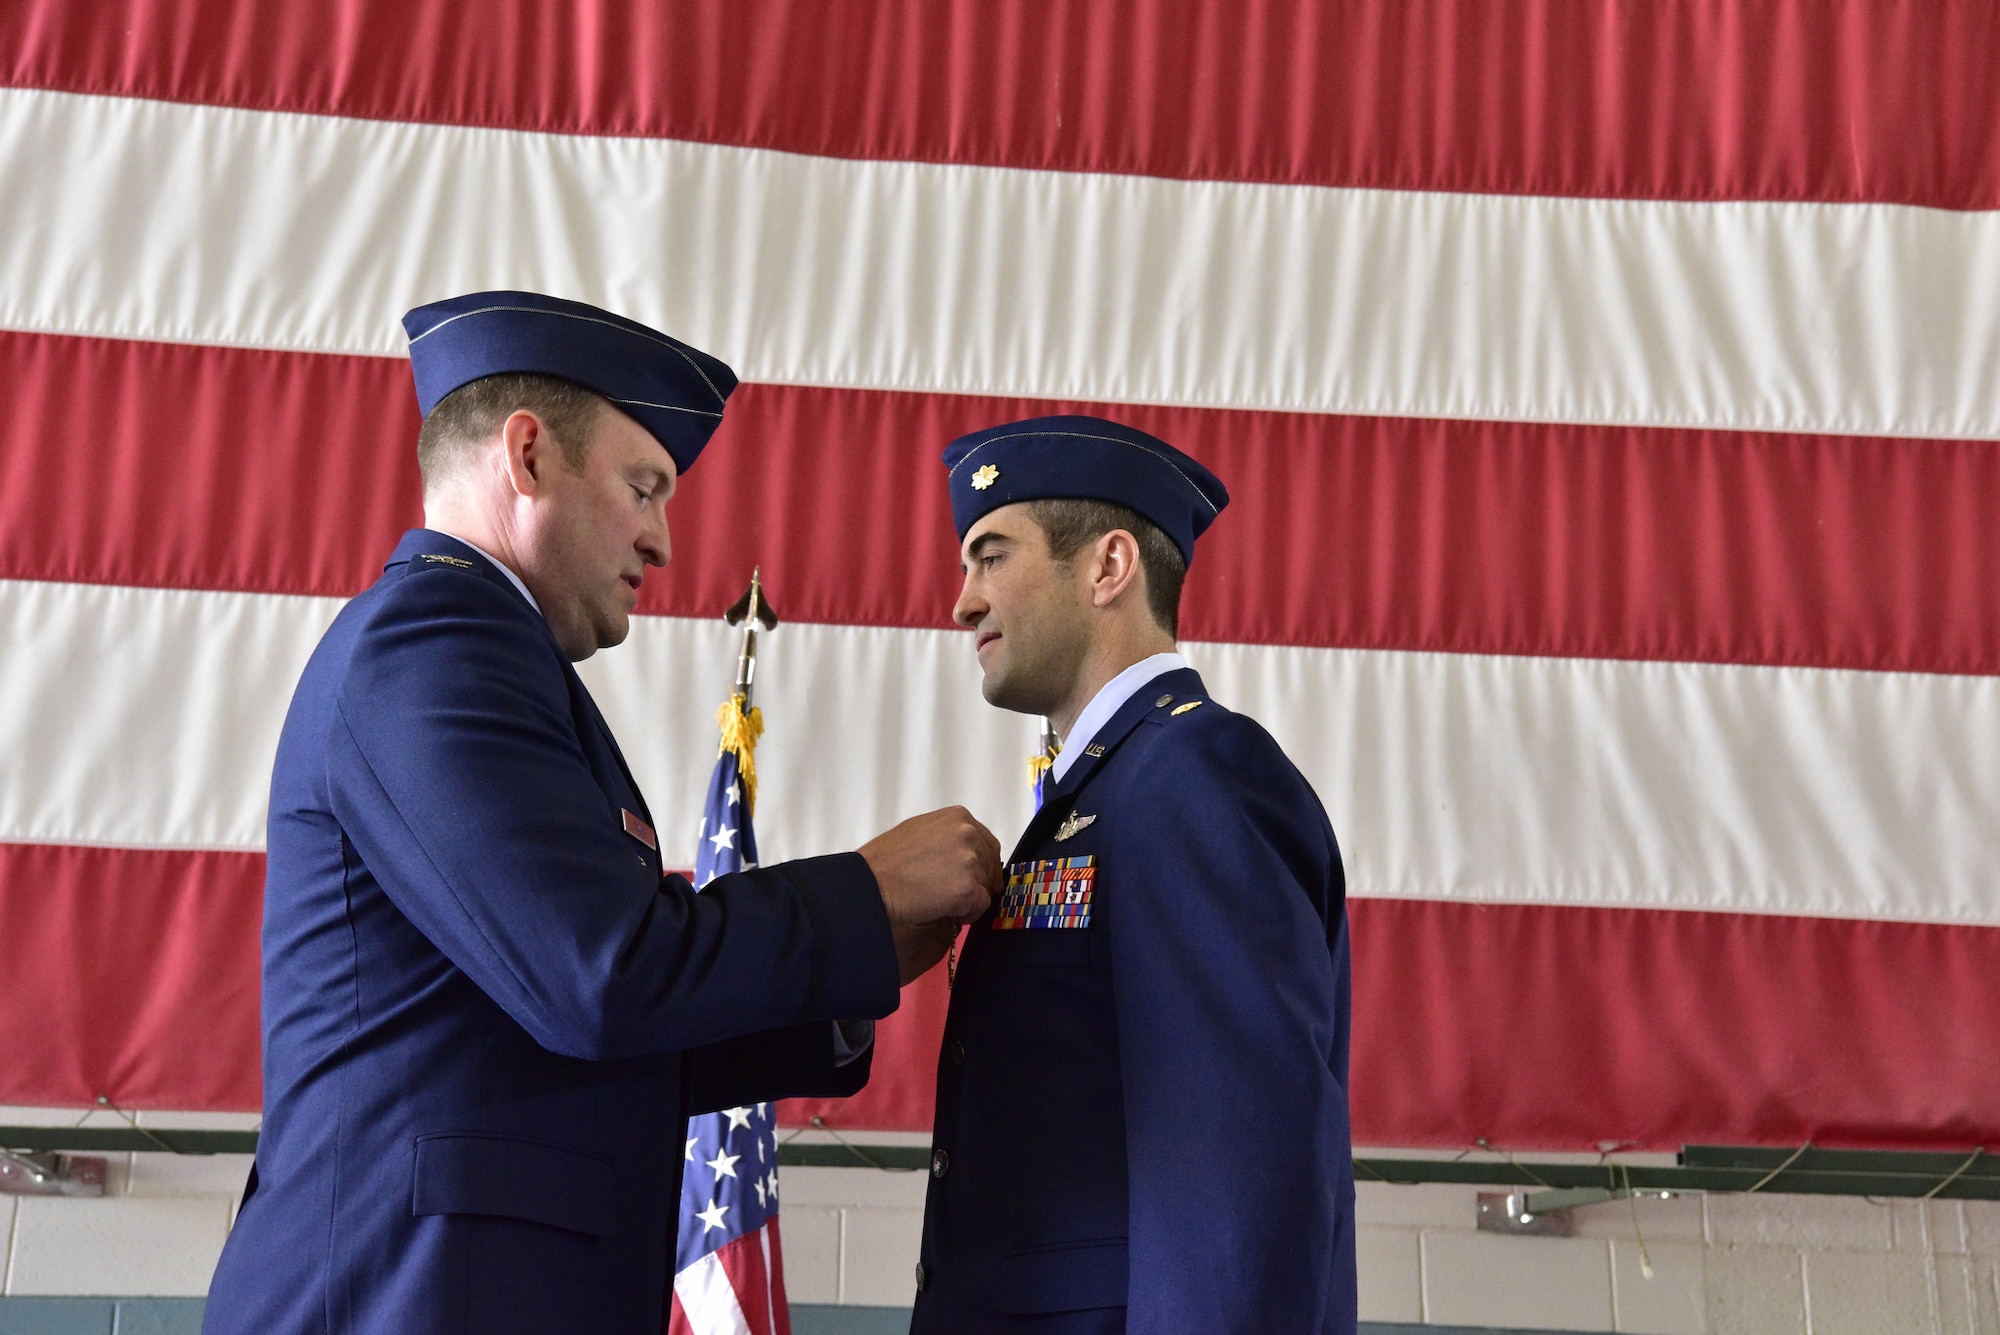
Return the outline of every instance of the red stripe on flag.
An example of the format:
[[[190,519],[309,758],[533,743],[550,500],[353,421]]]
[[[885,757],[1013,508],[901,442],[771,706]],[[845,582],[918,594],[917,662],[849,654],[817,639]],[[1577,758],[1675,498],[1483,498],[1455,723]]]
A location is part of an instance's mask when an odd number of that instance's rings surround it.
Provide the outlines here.
[[[1660,1150],[1694,1142],[1953,1148],[2000,1141],[2000,1073],[1984,1049],[2000,1025],[2000,929],[1755,915],[1365,899],[1350,903],[1355,965],[1354,1133],[1361,1144],[1462,1146],[1479,1135],[1505,1146],[1584,1150],[1609,1137]],[[0,1103],[85,1105],[102,1093],[126,1108],[251,1109],[259,1104],[257,954],[263,860],[256,855],[0,844],[0,1033],[30,1035],[0,1067]],[[903,1008],[879,1027],[873,1080],[856,1100],[785,1103],[788,1126],[819,1115],[838,1129],[929,1130],[945,988],[936,972],[906,991]]]
[[[1731,914],[1365,899],[1349,902],[1354,958],[1352,1109],[1355,1140],[1364,1145],[1465,1148],[1481,1135],[1501,1147],[1595,1151],[1606,1138],[1657,1151],[1707,1143],[1954,1149],[2000,1142],[2000,1067],[1990,1060],[1991,1036],[2000,1032],[2000,929]],[[782,1106],[781,1122],[799,1126],[815,1115],[839,1129],[930,1129],[930,1112],[891,1119],[869,1100],[878,1086],[933,1092],[938,1045],[905,1045],[883,1035],[870,1088],[852,1100],[793,1101]],[[924,1001],[942,1011],[942,988]]]
[[[791,1335],[788,1303],[785,1290],[778,1216],[771,1216],[762,1230],[742,1235],[719,1247],[714,1254],[741,1312],[748,1335]],[[675,1290],[670,1297],[664,1335],[725,1335],[725,1327],[711,1324],[698,1327]],[[770,1251],[767,1265],[765,1247]]]
[[[420,424],[407,361],[0,332],[0,375],[24,438],[42,441],[37,467],[0,469],[0,577],[156,587],[348,596],[372,583],[401,533],[423,520],[413,444]]]
[[[1083,406],[1151,430],[1212,464],[1232,489],[1233,503],[1202,543],[1185,594],[1184,636],[1207,641],[1971,673],[2000,673],[2000,456],[1989,443],[1311,415],[746,385],[672,511],[676,561],[645,583],[642,612],[708,617],[734,600],[750,567],[760,563],[788,618],[835,624],[945,626],[959,579],[939,452],[953,436],[997,421]],[[348,596],[372,581],[400,531],[422,518],[412,447],[418,423],[404,361],[0,332],[0,368],[21,438],[42,442],[33,466],[0,471],[0,578]]]
[[[262,855],[0,844],[0,1033],[9,1036],[6,1060],[0,1062],[0,1104],[86,1105],[103,1095],[124,1109],[254,1110],[260,1106],[258,970],[264,863]]]
[[[1629,198],[1883,201],[1960,208],[2000,207],[2000,121],[1992,93],[2000,14],[1976,1],[1719,0],[1713,3],[1419,0],[1390,4],[1273,0],[1191,6],[1155,0],[1120,6],[1053,0],[1026,11],[974,1],[744,6],[719,0],[590,0],[573,4],[313,1],[253,7],[222,0],[122,0],[89,4],[23,0],[0,10],[0,79],[8,84],[263,109],[590,134],[660,136],[835,156],[1322,185]]]
[[[1353,905],[1356,1038],[1352,1083],[1355,1135],[1359,1143],[1461,1147],[1482,1133],[1498,1144],[1588,1150],[1607,1137],[1665,1151],[1684,1142],[1943,1149],[2000,1143],[2000,1066],[1991,1060],[1992,1036],[2000,1032],[2000,929],[1694,912],[1471,905],[1368,899]]]

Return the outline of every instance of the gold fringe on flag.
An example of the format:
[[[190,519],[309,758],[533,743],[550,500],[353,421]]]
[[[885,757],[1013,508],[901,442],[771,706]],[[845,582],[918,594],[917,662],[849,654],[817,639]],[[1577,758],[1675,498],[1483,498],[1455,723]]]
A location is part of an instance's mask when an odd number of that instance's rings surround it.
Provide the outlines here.
[[[1026,761],[1029,773],[1029,780],[1031,789],[1040,781],[1043,775],[1053,768],[1054,756],[1045,753],[1029,756]]]
[[[718,708],[716,719],[722,734],[718,756],[734,751],[737,756],[743,787],[746,814],[754,815],[757,782],[754,759],[754,748],[764,729],[761,707],[755,707],[745,710],[746,696],[740,692],[732,695],[730,700]]]

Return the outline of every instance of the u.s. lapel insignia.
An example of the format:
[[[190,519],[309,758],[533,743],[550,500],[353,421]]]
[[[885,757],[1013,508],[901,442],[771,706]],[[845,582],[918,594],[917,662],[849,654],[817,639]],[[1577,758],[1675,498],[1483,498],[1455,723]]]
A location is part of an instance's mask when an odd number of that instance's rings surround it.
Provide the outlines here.
[[[1084,754],[1092,758],[1101,757],[1105,754],[1106,750],[1105,745],[1094,743],[1086,746]]]
[[[1054,835],[1054,839],[1059,842],[1067,840],[1095,821],[1095,814],[1082,815],[1074,811],[1063,821]]]

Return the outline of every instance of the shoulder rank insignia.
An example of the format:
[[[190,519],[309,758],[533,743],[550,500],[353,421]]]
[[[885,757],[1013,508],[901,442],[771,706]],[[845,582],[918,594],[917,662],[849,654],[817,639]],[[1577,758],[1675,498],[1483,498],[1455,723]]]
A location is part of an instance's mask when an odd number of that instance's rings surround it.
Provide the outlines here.
[[[1197,708],[1204,702],[1196,700],[1178,706],[1171,711],[1170,717],[1177,717]]]
[[[1095,821],[1096,814],[1082,815],[1074,811],[1062,822],[1054,836],[1056,841],[1066,841]]]
[[[445,564],[456,568],[467,569],[473,569],[475,565],[470,561],[454,555],[425,553],[421,555],[421,559],[429,562]]]
[[[1088,928],[1090,924],[1095,871],[1094,856],[1083,856],[1018,863],[1007,866],[1008,881],[991,924],[992,931]]]

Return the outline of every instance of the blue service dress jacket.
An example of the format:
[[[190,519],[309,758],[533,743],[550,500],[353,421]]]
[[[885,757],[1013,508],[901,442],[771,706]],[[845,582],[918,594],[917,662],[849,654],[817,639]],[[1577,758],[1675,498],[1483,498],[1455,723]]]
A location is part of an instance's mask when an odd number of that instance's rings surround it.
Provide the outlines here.
[[[599,712],[540,615],[487,558],[442,533],[406,534],[380,580],[341,611],[305,670],[282,732],[271,793],[263,954],[264,1123],[249,1191],[213,1281],[204,1328],[213,1335],[582,1332],[657,1335],[668,1290],[688,1115],[796,1094],[847,1095],[866,1081],[868,1057],[836,1065],[832,1019],[884,1016],[897,1005],[895,947],[872,873],[856,854],[810,859],[719,878],[701,894],[663,870],[648,811]]]
[[[1294,1335],[1355,1331],[1357,1316],[1352,1164],[1347,1095],[1350,989],[1343,870],[1334,834],[1315,794],[1264,728],[1210,700],[1197,673],[1183,668],[1156,677],[1114,714],[1046,798],[1012,854],[1007,892],[968,934],[952,993],[938,1073],[936,1124],[912,1330],[920,1335],[991,1332]]]

